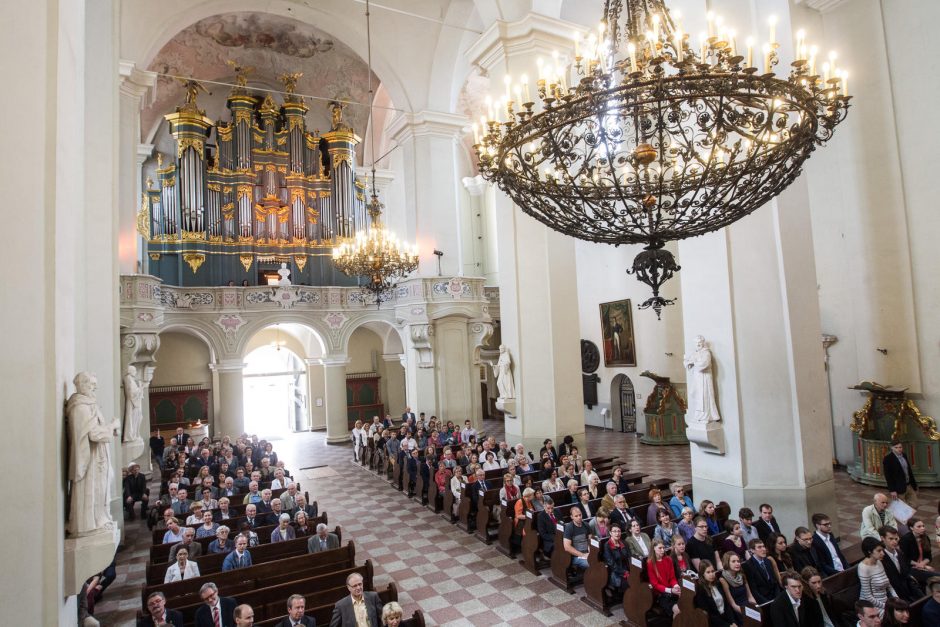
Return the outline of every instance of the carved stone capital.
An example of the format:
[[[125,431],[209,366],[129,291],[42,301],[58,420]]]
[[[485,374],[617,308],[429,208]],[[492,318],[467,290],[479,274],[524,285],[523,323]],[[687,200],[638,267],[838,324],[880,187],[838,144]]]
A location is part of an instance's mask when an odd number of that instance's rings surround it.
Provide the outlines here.
[[[419,368],[431,368],[434,364],[433,348],[434,326],[431,324],[413,324],[408,326],[408,336],[410,348],[414,349],[417,355],[417,364]]]
[[[153,375],[153,367],[156,362],[155,355],[160,345],[159,335],[155,333],[126,333],[121,335],[121,356],[122,368],[135,364],[142,379],[149,383]]]

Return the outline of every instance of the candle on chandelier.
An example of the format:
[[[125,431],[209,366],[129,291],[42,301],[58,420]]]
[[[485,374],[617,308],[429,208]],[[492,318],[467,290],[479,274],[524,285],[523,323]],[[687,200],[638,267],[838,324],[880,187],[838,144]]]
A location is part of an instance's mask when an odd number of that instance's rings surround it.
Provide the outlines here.
[[[652,16],[652,21],[654,38],[657,42],[659,40],[660,30],[660,17],[657,13]]]
[[[527,74],[523,74],[520,79],[522,84],[525,101],[526,103],[531,102],[529,88],[528,78]]]
[[[480,143],[480,139],[478,125],[474,122],[472,125],[473,134],[474,138],[474,142],[475,144],[479,144]]]
[[[676,30],[674,37],[674,45],[676,52],[678,62],[682,64],[683,58],[683,40],[684,36],[681,30]]]
[[[810,47],[809,52],[810,75],[815,77],[816,73],[816,59],[818,52],[818,47],[814,45]]]
[[[700,51],[701,63],[707,63],[707,43],[706,34],[703,32],[699,34],[700,46]]]
[[[842,90],[844,98],[849,96],[848,88],[848,81],[849,75],[848,71],[843,71],[841,76],[842,80]]]
[[[747,50],[746,61],[746,67],[753,67],[753,53],[754,37],[748,37],[746,41]]]
[[[574,39],[575,57],[578,58],[580,57],[580,44],[581,36],[580,32],[576,31],[574,33]]]
[[[801,29],[796,32],[796,60],[800,60],[806,58],[804,47],[805,41],[805,30]]]
[[[730,42],[731,50],[731,56],[737,56],[736,51],[736,31],[732,29],[728,31],[728,41]]]
[[[830,63],[826,62],[824,62],[822,67],[824,75],[824,81],[828,82],[830,78],[830,73],[831,67]]]
[[[544,72],[544,61],[541,56],[536,59],[538,81],[541,81],[545,79]]]
[[[772,50],[773,50],[771,43],[765,43],[763,47],[764,57],[764,67],[765,73],[771,73]]]
[[[631,72],[638,72],[637,64],[636,51],[636,45],[632,41],[628,43],[628,52],[630,60]]]
[[[709,11],[706,16],[707,20],[708,30],[707,34],[708,38],[714,37],[714,30],[715,14],[713,11]]]
[[[772,46],[776,42],[776,34],[777,16],[771,15],[768,20],[769,28],[769,41]]]

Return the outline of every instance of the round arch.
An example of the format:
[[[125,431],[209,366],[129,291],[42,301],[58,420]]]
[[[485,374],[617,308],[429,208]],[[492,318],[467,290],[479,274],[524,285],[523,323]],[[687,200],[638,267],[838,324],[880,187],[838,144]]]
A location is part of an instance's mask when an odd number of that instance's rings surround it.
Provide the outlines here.
[[[382,339],[383,354],[400,354],[404,352],[404,340],[401,330],[387,319],[387,315],[380,313],[373,313],[362,316],[343,329],[339,342],[343,353],[347,353],[350,340],[355,330],[361,327],[366,328],[375,333]]]
[[[186,323],[180,322],[169,322],[158,331],[160,335],[170,332],[184,334],[201,340],[209,348],[210,363],[217,363],[220,355],[220,345],[216,344],[217,339],[214,333],[211,329],[203,328],[199,321],[192,320]]]
[[[133,6],[135,10],[122,12],[121,37],[122,58],[135,62],[141,68],[148,67],[162,47],[180,31],[203,19],[219,14],[237,12],[265,13],[294,19],[313,25],[328,24],[324,30],[347,46],[362,59],[366,58],[366,42],[361,14],[357,11],[348,11],[348,3],[337,0],[306,5],[286,0],[270,0],[260,7],[252,0],[209,0],[195,4],[189,0],[169,0],[161,3],[138,3]],[[408,110],[413,110],[413,104],[402,79],[384,55],[373,55],[373,70],[388,90],[394,102]],[[391,50],[392,37],[389,32],[389,45],[387,49]]]
[[[301,314],[288,312],[278,312],[250,320],[239,332],[239,337],[236,343],[234,353],[240,356],[245,356],[247,348],[253,337],[269,327],[280,325],[295,325],[306,328],[311,334],[309,339],[316,341],[322,355],[330,352],[329,332],[310,318]]]

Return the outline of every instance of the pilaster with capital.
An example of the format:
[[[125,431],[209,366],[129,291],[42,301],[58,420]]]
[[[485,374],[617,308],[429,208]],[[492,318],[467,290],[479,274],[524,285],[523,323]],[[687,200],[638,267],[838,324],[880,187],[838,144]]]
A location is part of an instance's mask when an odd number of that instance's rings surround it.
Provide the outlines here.
[[[557,441],[565,435],[573,435],[579,445],[583,444],[584,427],[578,342],[571,339],[571,329],[579,329],[575,241],[551,230],[523,213],[505,193],[496,188],[493,199],[498,267],[501,342],[507,347],[514,360],[515,406],[506,422],[506,439],[538,449],[546,437]],[[482,68],[490,78],[491,91],[495,93],[502,88],[504,74],[518,76],[537,68],[537,58],[551,56],[553,50],[573,55],[571,31],[584,31],[579,25],[531,13],[517,22],[495,22],[470,47],[467,54],[471,63]],[[470,180],[467,189],[478,189],[478,182]]]
[[[124,464],[132,462],[139,464],[142,473],[149,476],[152,470],[151,459],[147,438],[150,432],[149,387],[152,380],[156,365],[155,355],[160,345],[160,339],[157,333],[123,333],[121,339],[121,378],[125,375],[128,366],[134,366],[142,394],[141,405],[142,418],[138,429],[140,436],[136,441],[123,442],[122,447]],[[123,429],[129,428],[122,419]],[[119,407],[124,408],[124,402]]]
[[[213,422],[211,431],[213,436],[220,436],[229,435],[234,437],[244,432],[245,425],[244,418],[244,395],[243,372],[245,364],[241,358],[234,359],[223,359],[209,365],[212,375]]]
[[[333,353],[320,359],[324,372],[327,440],[327,444],[339,444],[349,441],[346,383],[346,367],[350,363],[347,355]]]
[[[433,322],[429,320],[420,320],[405,325],[405,352],[406,358],[405,375],[406,403],[416,412],[424,411],[430,415],[436,412],[438,407],[437,387],[435,377],[435,361],[434,348],[435,330]]]

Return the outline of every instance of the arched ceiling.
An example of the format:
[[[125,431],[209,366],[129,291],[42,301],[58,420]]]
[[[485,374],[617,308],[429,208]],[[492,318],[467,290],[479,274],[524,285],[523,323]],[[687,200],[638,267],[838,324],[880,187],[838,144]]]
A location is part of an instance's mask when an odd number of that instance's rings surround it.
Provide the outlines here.
[[[313,25],[288,17],[267,13],[237,12],[219,14],[203,19],[180,31],[161,48],[148,69],[159,73],[232,83],[234,76],[228,60],[255,68],[249,79],[249,85],[280,89],[277,75],[299,71],[304,74],[296,86],[296,93],[368,104],[368,68],[366,63],[347,46]],[[183,88],[178,82],[165,76],[159,76],[156,101],[142,112],[141,129],[145,133],[183,101]],[[368,107],[350,105],[344,113],[346,120],[360,135],[364,134],[368,117]],[[327,101],[308,99],[312,118],[317,121],[329,119]],[[214,97],[220,92],[227,96],[230,88],[217,85],[205,85]],[[217,104],[206,109],[210,117],[227,117]],[[373,74],[373,86],[378,87],[378,78]],[[199,104],[204,107],[203,100],[211,99],[203,94]],[[210,98],[218,104],[224,98]]]

